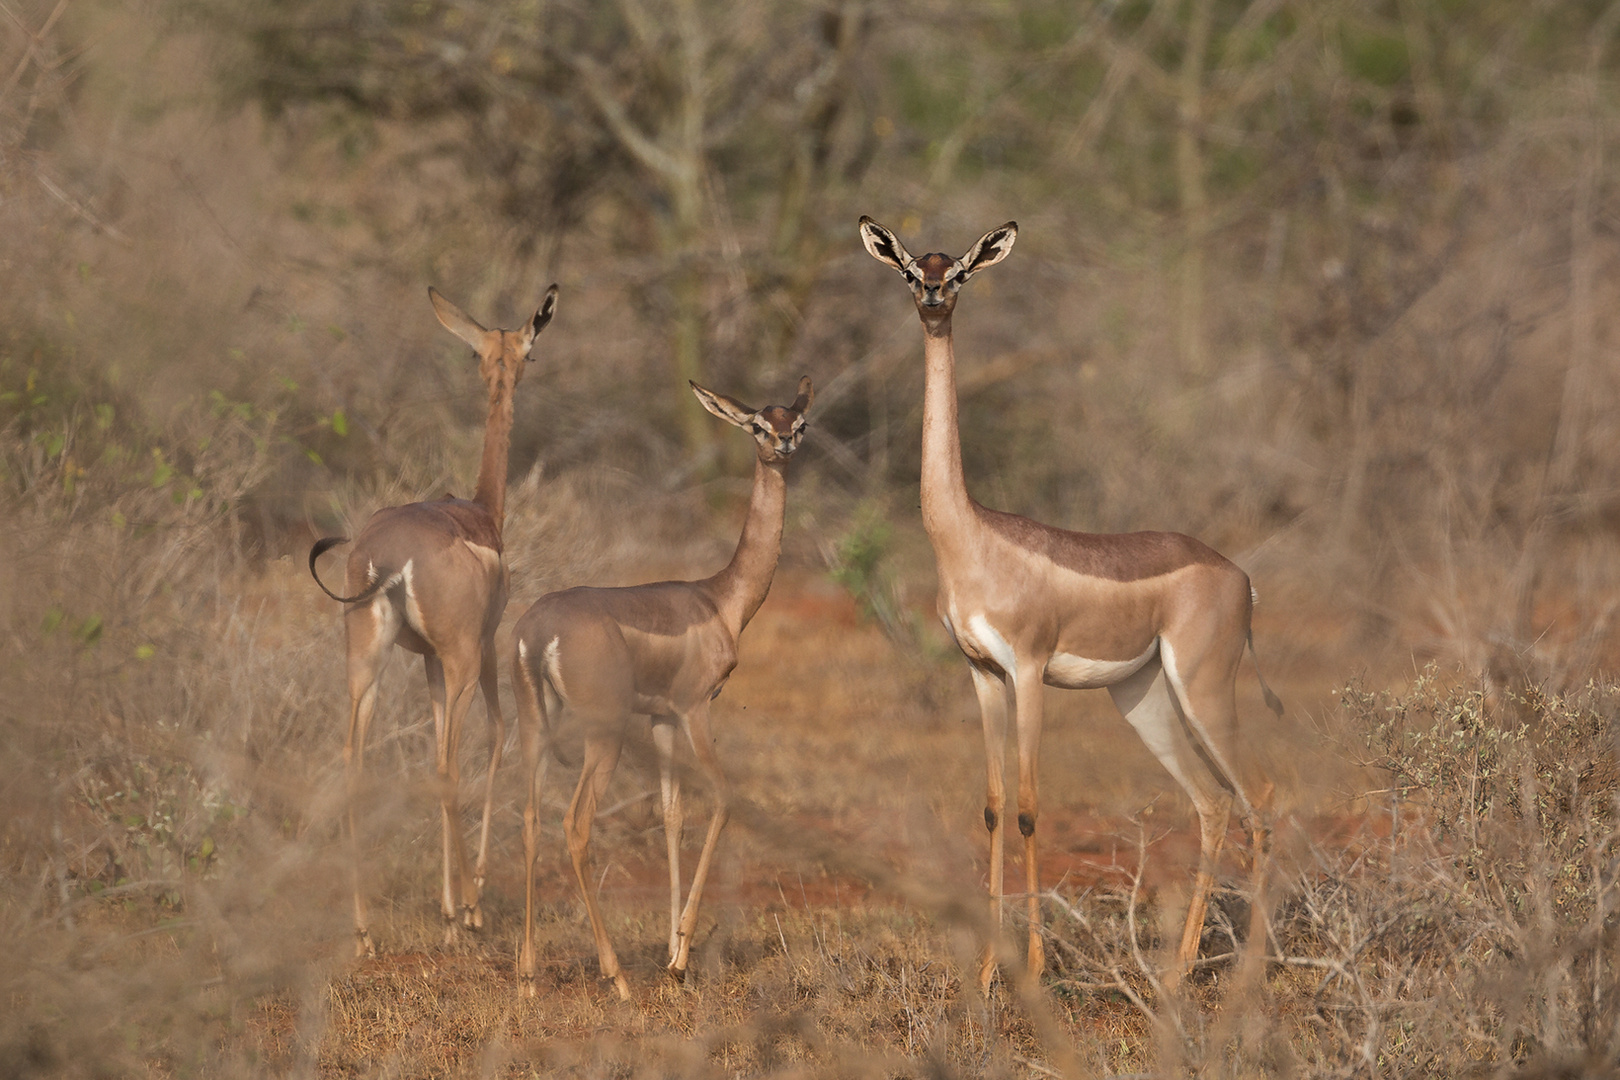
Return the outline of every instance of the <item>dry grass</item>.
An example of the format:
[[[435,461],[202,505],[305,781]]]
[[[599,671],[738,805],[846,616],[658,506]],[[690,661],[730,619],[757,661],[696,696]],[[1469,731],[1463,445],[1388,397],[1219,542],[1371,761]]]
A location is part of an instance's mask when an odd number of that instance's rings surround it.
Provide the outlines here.
[[[111,604],[125,579],[185,583],[135,631],[113,623],[90,641],[77,614],[48,631],[11,620],[39,663],[6,667],[9,699],[36,705],[8,720],[3,916],[14,959],[3,978],[0,1058],[11,1073],[654,1076],[1143,1075],[1504,1075],[1544,1066],[1575,1075],[1613,1050],[1613,690],[1511,701],[1422,678],[1400,697],[1350,688],[1322,717],[1326,732],[1255,729],[1270,758],[1316,761],[1286,773],[1269,906],[1274,915],[1263,978],[1234,967],[1249,904],[1240,840],[1204,948],[1211,959],[1179,996],[1158,983],[1193,849],[1189,811],[1099,695],[1055,694],[1045,767],[1051,971],[1039,988],[1023,984],[1016,965],[987,1002],[963,978],[982,939],[981,747],[964,678],[920,630],[898,643],[808,565],[790,565],[748,636],[737,675],[718,704],[719,746],[740,794],[686,986],[665,980],[662,845],[645,747],[620,772],[598,835],[601,895],[638,999],[623,1006],[600,980],[559,838],[542,860],[541,995],[519,998],[512,967],[520,908],[517,776],[501,777],[487,932],[444,943],[433,897],[438,854],[423,697],[415,668],[394,664],[372,754],[368,864],[380,958],[348,960],[346,884],[337,829],[338,621],[291,560],[255,571],[219,562],[218,527],[116,543],[92,531],[33,557],[118,571],[76,578],[76,605]],[[578,485],[525,485],[513,531],[572,551]],[[1306,655],[1311,625],[1269,627]],[[549,789],[547,825],[554,837],[567,785]],[[553,568],[589,578],[603,562]],[[469,767],[482,757],[478,732],[464,749]]]
[[[709,370],[746,397],[812,373],[821,394],[816,431],[793,470],[783,568],[715,715],[721,754],[739,794],[685,987],[663,979],[663,847],[644,742],[627,756],[597,835],[601,895],[639,1000],[621,1006],[601,983],[559,838],[542,860],[541,996],[516,996],[519,808],[515,766],[500,775],[487,932],[444,942],[434,900],[438,847],[428,711],[419,668],[391,662],[369,757],[365,867],[382,957],[353,962],[340,831],[341,626],[302,568],[310,533],[358,521],[379,505],[469,488],[482,415],[464,355],[430,321],[424,284],[508,322],[560,278],[561,313],[519,395],[508,539],[516,612],[549,588],[707,573],[734,543],[743,481],[682,452],[667,359],[672,266],[631,171],[578,193],[577,216],[540,231],[467,162],[467,133],[454,116],[409,117],[296,101],[278,118],[220,102],[218,72],[248,61],[240,27],[189,19],[194,7],[126,8],[21,0],[0,31],[0,663],[0,1076],[1608,1076],[1618,1056],[1614,743],[1620,599],[1612,463],[1620,429],[1597,403],[1614,397],[1615,244],[1599,168],[1615,102],[1601,48],[1516,5],[1282,4],[1301,36],[1274,57],[1289,94],[1211,125],[1206,370],[1188,368],[1175,337],[1185,233],[1165,171],[1174,110],[1147,83],[1102,96],[1098,142],[1048,136],[1090,122],[1062,42],[1027,64],[1024,30],[1080,41],[1027,3],[879,22],[843,127],[865,154],[806,211],[812,277],[785,287],[771,245],[769,154],[717,153],[699,250]],[[1042,773],[1050,972],[1038,988],[1008,976],[987,1002],[962,980],[985,936],[982,741],[967,677],[933,625],[931,563],[914,509],[921,376],[914,315],[852,237],[860,212],[884,216],[920,245],[958,247],[1015,212],[1025,230],[1015,259],[973,285],[958,325],[964,446],[972,491],[988,504],[1091,530],[1174,527],[1209,539],[1256,577],[1260,658],[1292,711],[1275,723],[1241,677],[1246,746],[1279,786],[1264,965],[1242,966],[1250,874],[1235,834],[1198,975],[1176,995],[1158,982],[1194,848],[1187,805],[1103,695],[1050,692]],[[1457,29],[1393,87],[1333,67],[1340,43],[1419,55],[1428,24]],[[960,117],[919,57],[951,60],[967,40],[984,110]],[[467,791],[480,785],[485,735],[475,722],[463,748]],[[546,792],[551,837],[568,793],[564,777]]]

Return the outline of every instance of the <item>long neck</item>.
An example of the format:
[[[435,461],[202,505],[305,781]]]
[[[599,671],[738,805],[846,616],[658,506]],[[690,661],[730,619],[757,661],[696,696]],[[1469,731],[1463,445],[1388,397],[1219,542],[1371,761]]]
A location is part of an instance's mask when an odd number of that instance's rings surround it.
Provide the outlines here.
[[[765,462],[756,458],[755,473],[747,517],[734,555],[730,563],[710,580],[721,615],[734,635],[739,634],[764,601],[768,593],[779,557],[785,510],[785,462]]]
[[[944,539],[954,534],[973,516],[963,474],[958,421],[958,407],[950,320],[949,316],[936,322],[924,322],[925,340],[925,390],[923,420],[921,476],[921,506],[924,524],[937,551]]]
[[[511,387],[498,380],[491,392],[478,479],[473,500],[488,509],[498,531],[503,527],[505,493],[510,435],[513,423],[513,404]]]

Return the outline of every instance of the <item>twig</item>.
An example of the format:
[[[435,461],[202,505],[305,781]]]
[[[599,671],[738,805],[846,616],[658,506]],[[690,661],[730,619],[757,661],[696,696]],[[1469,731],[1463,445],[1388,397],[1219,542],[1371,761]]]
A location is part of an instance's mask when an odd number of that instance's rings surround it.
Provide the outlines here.
[[[121,244],[128,246],[132,243],[128,237],[115,227],[104,221],[91,211],[64,192],[42,173],[36,173],[36,178],[45,189],[75,213],[82,217],[94,228]]]

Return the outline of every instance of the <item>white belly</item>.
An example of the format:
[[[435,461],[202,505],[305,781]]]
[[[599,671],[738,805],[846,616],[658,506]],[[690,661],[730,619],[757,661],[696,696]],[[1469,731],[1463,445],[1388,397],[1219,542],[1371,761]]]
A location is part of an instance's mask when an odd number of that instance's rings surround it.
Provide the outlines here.
[[[1138,671],[1154,657],[1160,645],[1156,636],[1140,656],[1122,661],[1095,660],[1067,653],[1055,653],[1047,663],[1044,681],[1051,686],[1073,689],[1104,688],[1127,678]]]

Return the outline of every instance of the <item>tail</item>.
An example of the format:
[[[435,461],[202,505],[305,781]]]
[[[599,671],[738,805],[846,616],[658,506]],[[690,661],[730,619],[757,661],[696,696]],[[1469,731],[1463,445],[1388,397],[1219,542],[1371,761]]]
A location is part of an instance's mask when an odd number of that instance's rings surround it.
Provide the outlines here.
[[[361,603],[368,600],[390,584],[391,575],[382,574],[356,596],[344,598],[331,591],[319,578],[316,568],[316,560],[330,548],[349,542],[349,538],[340,536],[321,538],[311,548],[308,563],[311,574],[319,587],[332,599],[345,604]]]
[[[1284,706],[1280,698],[1274,693],[1266,682],[1262,674],[1253,642],[1251,629],[1246,636],[1247,647],[1255,667],[1256,676],[1264,696],[1267,707],[1281,720],[1284,713]]]

